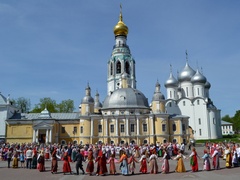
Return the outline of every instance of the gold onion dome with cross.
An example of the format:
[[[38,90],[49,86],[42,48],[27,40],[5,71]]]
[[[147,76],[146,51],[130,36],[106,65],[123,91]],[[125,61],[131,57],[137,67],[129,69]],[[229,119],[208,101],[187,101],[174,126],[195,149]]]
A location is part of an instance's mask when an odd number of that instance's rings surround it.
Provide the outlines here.
[[[119,19],[119,21],[115,27],[114,28],[114,32],[115,36],[119,36],[122,35],[127,36],[128,32],[128,28],[124,23],[122,20],[122,9],[120,12]],[[121,8],[121,6],[119,7]]]

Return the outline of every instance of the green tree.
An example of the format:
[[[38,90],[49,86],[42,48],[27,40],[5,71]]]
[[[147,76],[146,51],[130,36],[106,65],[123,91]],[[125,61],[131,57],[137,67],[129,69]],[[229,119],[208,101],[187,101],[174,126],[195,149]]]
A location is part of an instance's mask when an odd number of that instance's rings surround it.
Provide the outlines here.
[[[36,104],[34,108],[31,112],[34,113],[38,113],[42,111],[43,109],[47,108],[48,111],[52,113],[54,113],[58,112],[57,105],[56,101],[52,99],[49,97],[44,97],[46,98],[41,98],[40,101],[40,103]]]
[[[12,101],[13,105],[17,107],[17,108],[21,110],[22,113],[26,113],[30,111],[31,104],[30,99],[24,98],[25,97],[20,97],[16,99],[13,99]]]
[[[233,123],[233,122],[232,118],[228,115],[224,115],[226,116],[222,117],[223,122],[224,121]]]
[[[70,99],[61,101],[61,103],[57,104],[55,100],[54,100],[49,97],[45,97],[40,99],[40,103],[36,104],[35,106],[31,112],[34,113],[39,113],[46,108],[49,112],[54,113],[60,112],[63,113],[69,113],[74,111],[74,101]]]
[[[238,133],[240,130],[240,110],[236,111],[236,112],[233,118],[232,119],[233,126],[234,130]]]
[[[60,101],[62,102],[57,105],[58,111],[59,112],[69,113],[74,111],[74,101],[69,99],[67,100]]]

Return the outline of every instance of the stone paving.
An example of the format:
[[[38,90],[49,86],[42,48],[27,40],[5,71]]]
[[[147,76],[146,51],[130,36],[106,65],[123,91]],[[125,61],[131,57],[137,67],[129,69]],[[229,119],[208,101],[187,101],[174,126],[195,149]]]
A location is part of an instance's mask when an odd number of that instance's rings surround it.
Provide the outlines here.
[[[73,175],[68,174],[64,175],[62,172],[62,166],[63,162],[59,161],[58,174],[51,174],[50,168],[51,166],[51,162],[47,160],[45,164],[46,168],[46,172],[40,172],[35,169],[31,169],[19,168],[15,169],[11,168],[7,168],[7,161],[0,161],[0,179],[7,180],[14,180],[12,179],[23,180],[29,179],[38,180],[46,180],[50,179],[63,180],[83,180],[106,179],[112,179],[116,180],[121,179],[121,180],[126,179],[136,180],[143,179],[149,179],[156,180],[154,179],[169,180],[181,179],[179,180],[188,179],[192,179],[215,180],[225,180],[229,179],[234,180],[240,180],[240,167],[236,168],[226,169],[225,166],[225,161],[221,159],[220,164],[221,169],[219,170],[206,171],[202,171],[202,167],[203,161],[199,159],[199,172],[192,173],[189,163],[189,159],[185,159],[184,161],[187,172],[183,173],[175,173],[174,171],[177,162],[174,160],[170,160],[170,174],[161,174],[160,172],[157,174],[142,174],[138,173],[139,167],[139,163],[137,163],[137,167],[135,175],[124,176],[120,175],[119,164],[116,164],[118,175],[95,176],[83,175],[82,174],[78,175],[74,175],[75,171],[75,163],[70,163],[73,171]],[[196,147],[197,151],[201,158],[203,154],[203,147]],[[159,171],[161,170],[161,163],[162,162],[158,161]],[[185,155],[188,157],[190,151],[186,151]],[[84,163],[84,170],[86,167],[86,163]],[[96,170],[96,165],[95,168]]]

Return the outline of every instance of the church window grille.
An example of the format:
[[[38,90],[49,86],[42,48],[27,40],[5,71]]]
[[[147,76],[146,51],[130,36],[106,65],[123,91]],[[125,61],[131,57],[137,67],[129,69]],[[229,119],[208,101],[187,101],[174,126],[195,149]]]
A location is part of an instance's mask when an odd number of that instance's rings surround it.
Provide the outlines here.
[[[63,139],[61,142],[62,145],[65,145],[66,143],[65,139],[64,141]]]
[[[123,133],[125,132],[125,129],[123,128],[125,128],[123,123],[122,125],[121,123],[120,128],[120,132]]]
[[[147,132],[147,124],[143,124],[143,132]]]
[[[113,64],[111,62],[110,69],[110,75],[113,75]]]
[[[77,132],[77,127],[75,125],[73,129],[73,134],[76,134]]]
[[[166,124],[162,124],[162,131],[165,132],[166,130]]]
[[[121,72],[121,65],[120,61],[117,61],[116,68],[117,66],[116,70],[117,68],[117,74],[120,74]]]
[[[187,98],[189,96],[188,93],[188,87],[186,87],[186,92]]]
[[[102,125],[98,125],[98,132],[101,133],[102,133]]]
[[[185,124],[182,124],[182,131],[186,131],[186,127]]]
[[[172,91],[170,91],[170,98],[172,98]]]
[[[83,126],[81,126],[80,129],[80,133],[83,133]]]
[[[198,95],[200,95],[200,92],[198,87],[197,90]]]
[[[201,104],[200,103],[199,99],[198,101],[197,99],[197,105]]]
[[[113,133],[114,133],[114,125],[111,124],[110,127],[110,132]]]
[[[213,120],[213,124],[216,124],[215,119],[214,117]]]
[[[130,74],[130,67],[129,62],[126,62],[125,65],[125,70],[127,74]]]
[[[135,132],[134,124],[131,124],[130,126],[130,130],[131,132]]]
[[[198,121],[199,121],[199,125],[201,125],[201,118],[199,118]]]
[[[172,107],[172,103],[170,101],[169,106],[170,107]]]
[[[199,134],[201,137],[202,133],[201,129],[199,129],[199,130]]]
[[[185,100],[184,102],[183,100],[183,106],[187,105],[186,104]]]
[[[172,130],[175,131],[176,131],[176,124],[172,124]]]
[[[65,127],[62,127],[61,130],[62,133],[66,133]]]
[[[144,140],[143,143],[146,144],[149,142],[146,140]]]

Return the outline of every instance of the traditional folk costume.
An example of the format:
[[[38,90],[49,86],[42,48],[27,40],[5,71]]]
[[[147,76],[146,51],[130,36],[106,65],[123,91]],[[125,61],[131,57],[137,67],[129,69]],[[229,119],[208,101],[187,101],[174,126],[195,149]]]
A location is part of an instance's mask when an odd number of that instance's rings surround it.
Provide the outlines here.
[[[169,163],[169,159],[171,159],[170,155],[166,152],[168,151],[164,151],[163,157],[162,161],[163,159],[162,167],[161,165],[162,170],[162,174],[170,173],[169,172],[170,169],[169,166],[170,168]]]
[[[14,168],[18,168],[18,155],[17,151],[15,151],[13,156],[13,160],[12,167]]]
[[[136,146],[134,147],[135,151],[135,158],[139,158],[140,156],[139,150],[139,146]]]
[[[114,154],[112,155],[111,156],[107,162],[110,166],[109,167],[109,174],[113,174],[112,175],[116,174],[116,168],[115,163],[119,162],[114,158]]]
[[[224,155],[225,153],[226,159],[226,168],[231,168],[232,166],[232,156],[231,151],[229,147],[228,146],[225,150]]]
[[[146,156],[147,155],[143,154],[140,159],[139,162],[141,163],[140,166],[140,172],[142,172],[144,174],[148,173],[147,172],[147,161]]]
[[[210,158],[211,158],[207,151],[205,150],[204,149],[204,154],[202,158],[203,160],[203,170],[210,171],[211,169]]]
[[[190,164],[192,168],[192,172],[197,172],[198,170],[198,159],[196,159],[200,157],[198,156],[196,151],[194,147],[192,151],[192,152],[189,156],[190,160]]]
[[[86,172],[90,174],[88,175],[92,175],[92,174],[94,170],[94,161],[93,152],[90,148],[88,155],[87,162],[88,163],[86,168]]]
[[[57,151],[55,147],[51,155],[52,156],[51,167],[51,173],[54,174],[52,173],[57,173],[58,164],[57,155]]]
[[[106,160],[105,151],[101,150],[100,149],[98,156],[96,160],[97,164],[97,170],[96,175],[104,175],[108,172],[106,164]]]
[[[32,167],[33,169],[37,169],[37,163],[38,165],[37,160],[37,153],[35,154],[33,154],[32,163]]]
[[[63,172],[65,176],[65,172],[66,173],[70,172],[68,173],[72,174],[71,167],[69,161],[68,153],[66,152],[65,151],[63,158],[63,162],[64,160],[63,165]]]
[[[133,174],[134,174],[135,168],[136,168],[136,164],[134,164],[138,162],[135,157],[135,154],[132,154],[130,157],[128,164],[129,164],[129,172]]]
[[[158,158],[155,151],[154,150],[149,158],[150,173],[153,174],[157,174],[158,172],[158,167],[157,160]]]
[[[38,170],[41,172],[45,171],[45,163],[44,154],[42,151],[38,156],[37,160],[38,164]]]
[[[217,149],[215,147],[215,149],[212,155],[213,160],[212,164],[213,162],[213,167],[215,170],[219,170],[220,168],[220,167],[219,163],[220,165],[219,160],[219,153]]]
[[[175,169],[175,171],[180,173],[185,172],[186,172],[185,166],[183,161],[183,157],[185,160],[186,157],[179,152],[178,155],[173,159],[176,160],[177,160],[177,165]]]
[[[129,171],[128,166],[128,158],[125,152],[124,151],[119,161],[120,162],[121,162],[120,168],[122,173],[122,175],[128,175]]]
[[[21,168],[25,168],[25,157],[22,151],[19,156],[19,159],[21,164]]]
[[[50,150],[48,146],[45,150],[45,160],[49,160],[50,158]]]

